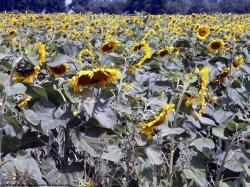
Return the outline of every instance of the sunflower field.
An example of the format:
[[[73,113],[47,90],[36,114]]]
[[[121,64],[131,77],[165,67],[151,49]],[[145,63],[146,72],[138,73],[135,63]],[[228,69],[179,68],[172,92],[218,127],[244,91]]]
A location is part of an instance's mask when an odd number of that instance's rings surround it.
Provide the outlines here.
[[[224,14],[160,15],[138,14],[134,15],[84,14],[37,14],[25,13],[21,14],[1,13],[0,18],[0,134],[1,155],[0,166],[0,186],[57,186],[118,187],[123,186],[168,187],[250,187],[250,23],[250,14]]]

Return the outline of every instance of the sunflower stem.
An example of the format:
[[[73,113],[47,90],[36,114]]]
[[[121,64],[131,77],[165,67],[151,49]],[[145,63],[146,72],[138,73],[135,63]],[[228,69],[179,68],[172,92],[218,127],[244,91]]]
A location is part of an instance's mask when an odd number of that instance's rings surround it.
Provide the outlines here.
[[[118,91],[118,102],[120,99],[120,94],[122,90],[122,86],[125,75],[125,74],[127,70],[128,61],[127,61],[125,57],[125,63],[124,67],[120,81]]]
[[[2,137],[4,122],[5,104],[7,99],[7,95],[6,91],[4,91],[3,99],[2,104],[0,108],[1,109],[0,112],[0,153],[1,153]],[[21,58],[21,57],[17,59],[15,60],[17,61],[15,61],[9,76],[5,84],[5,88],[4,90],[6,90],[6,88],[12,85],[13,83],[12,76],[13,78],[14,71],[17,65]]]
[[[172,181],[173,183],[172,178],[173,174],[174,156],[175,151],[174,147],[175,143],[176,143],[174,138],[172,138],[170,142],[170,156],[169,167],[169,171],[168,182],[169,186],[172,186]],[[175,113],[173,125],[171,125],[171,128],[175,128],[177,123],[178,112],[181,106],[183,99],[183,97],[190,84],[190,81],[188,81],[184,86],[177,105]]]
[[[220,167],[216,176],[215,185],[215,187],[219,187],[220,180],[224,169],[224,165],[226,164],[228,155],[232,147],[235,142],[235,141],[243,130],[245,128],[242,128],[242,129],[238,131],[235,135],[226,149],[225,155],[224,156]]]

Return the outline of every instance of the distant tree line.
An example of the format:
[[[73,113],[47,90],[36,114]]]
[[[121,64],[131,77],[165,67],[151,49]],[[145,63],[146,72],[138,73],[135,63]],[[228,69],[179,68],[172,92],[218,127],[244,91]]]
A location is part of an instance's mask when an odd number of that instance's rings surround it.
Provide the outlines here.
[[[0,0],[0,11],[15,11],[22,12],[26,11],[37,12],[66,12],[71,11],[79,13],[79,12],[86,13],[84,12],[105,13],[112,13],[117,14],[128,13],[141,12],[141,11],[153,14],[171,14],[178,13],[182,14],[199,13],[204,13],[202,12],[211,13],[217,12],[228,13],[230,12],[235,13],[250,13],[250,0],[72,0],[72,3],[67,6],[65,4],[65,0]]]

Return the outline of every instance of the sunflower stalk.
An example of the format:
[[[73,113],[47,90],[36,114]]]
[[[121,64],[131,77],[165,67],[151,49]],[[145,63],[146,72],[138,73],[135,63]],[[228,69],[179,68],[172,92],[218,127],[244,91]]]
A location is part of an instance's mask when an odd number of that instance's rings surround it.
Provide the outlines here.
[[[172,177],[174,172],[173,168],[174,164],[174,155],[175,149],[174,147],[176,142],[174,138],[172,138],[170,142],[170,150],[171,148],[170,155],[169,166],[169,170],[168,174],[169,174],[168,178],[169,186],[172,186]],[[190,81],[188,81],[188,82],[184,84],[183,89],[180,95],[179,99],[175,112],[174,120],[171,126],[171,128],[175,128],[177,124],[177,119],[179,110],[181,106],[183,99],[183,97],[188,88],[190,84]]]
[[[236,133],[235,134],[233,138],[230,143],[226,149],[226,150],[225,154],[221,163],[221,165],[217,173],[215,183],[215,187],[219,187],[220,185],[220,181],[222,174],[224,170],[224,165],[226,164],[228,156],[229,153],[236,140],[237,140],[240,134],[244,129],[243,127],[241,130],[240,130]]]
[[[124,67],[120,81],[118,91],[118,102],[120,100],[120,96],[122,89],[123,81],[125,77],[127,69],[128,63],[128,62],[125,57],[125,63]]]
[[[65,136],[64,149],[64,153],[63,162],[65,166],[68,166],[69,164],[69,156],[68,152],[69,154],[70,144],[70,124],[68,123],[67,122],[65,130],[64,133],[65,131]],[[71,111],[72,105],[70,104],[67,109],[69,111]]]
[[[1,153],[2,137],[3,129],[2,129],[4,125],[4,119],[5,107],[5,103],[7,99],[7,94],[5,90],[4,92],[3,99],[0,112],[0,153]],[[5,88],[6,88],[12,85],[13,83],[13,82],[12,78],[16,67],[18,63],[22,58],[21,56],[20,58],[16,59],[16,61],[14,63],[13,67],[7,80],[5,84]]]

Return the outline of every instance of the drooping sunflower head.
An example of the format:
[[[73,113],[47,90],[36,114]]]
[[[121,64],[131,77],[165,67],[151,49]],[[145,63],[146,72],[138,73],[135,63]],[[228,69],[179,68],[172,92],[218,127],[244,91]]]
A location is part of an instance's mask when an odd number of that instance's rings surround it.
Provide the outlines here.
[[[119,42],[116,40],[112,40],[108,41],[103,44],[102,45],[100,48],[100,52],[103,54],[109,53],[113,51],[118,48]]]
[[[211,52],[217,52],[223,50],[225,44],[224,44],[223,40],[219,39],[218,39],[211,41],[208,45],[208,50]]]
[[[143,42],[139,42],[141,43],[135,43],[132,47],[132,51],[135,52],[140,50],[147,44]]]
[[[40,69],[40,67],[39,66],[35,66],[31,63],[28,61],[24,59],[22,59],[17,65],[15,68],[13,76],[13,81],[20,82],[28,83],[32,83],[33,79],[37,76]]]
[[[63,75],[69,71],[69,67],[67,63],[63,63],[63,64],[56,66],[48,66],[47,64],[47,71],[51,74],[56,75],[54,76],[59,77]]]
[[[210,30],[208,26],[206,25],[201,25],[203,26],[199,26],[196,31],[196,32],[198,39],[203,40],[205,40],[210,34]]]
[[[161,111],[158,115],[155,115],[153,119],[148,122],[144,122],[140,124],[140,126],[141,132],[147,135],[148,139],[151,139],[156,127],[160,125],[165,121],[167,117],[170,112],[174,112],[174,109],[175,105],[171,103],[172,104],[164,104]]]
[[[156,56],[160,58],[162,58],[168,55],[172,52],[173,48],[174,47],[166,47],[166,48],[159,50],[156,52]]]
[[[86,70],[82,70],[78,72],[76,76],[74,76],[71,80],[71,85],[74,91],[77,92],[81,91],[81,88],[95,85],[100,86],[105,86],[110,83],[115,82],[121,75],[121,73],[119,69],[104,67],[97,67],[99,68],[95,68]]]
[[[225,78],[228,76],[230,72],[230,68],[223,68],[220,73],[220,74],[217,75],[212,82],[216,84],[218,84],[223,83]]]
[[[141,56],[142,56],[138,61],[136,64],[136,66],[140,68],[145,61],[146,60],[151,58],[152,54],[151,48],[150,48],[149,44],[144,41],[137,43],[136,43],[132,46],[131,50],[134,52],[143,53]]]

